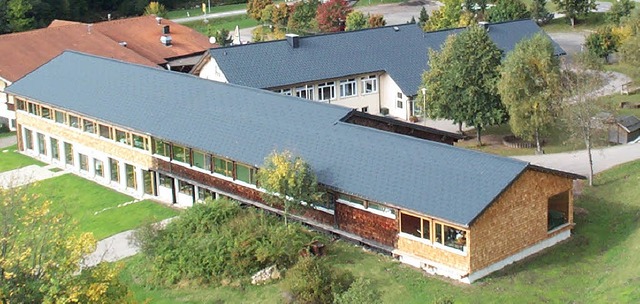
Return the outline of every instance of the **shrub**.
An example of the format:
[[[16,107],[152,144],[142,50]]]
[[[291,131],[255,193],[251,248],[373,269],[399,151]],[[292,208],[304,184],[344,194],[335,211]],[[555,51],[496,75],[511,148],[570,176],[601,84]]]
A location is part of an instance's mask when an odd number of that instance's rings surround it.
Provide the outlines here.
[[[303,257],[291,269],[286,272],[283,287],[289,294],[293,303],[319,304],[328,303],[332,303],[334,299],[334,295],[340,294],[347,290],[353,281],[353,277],[350,272],[331,267],[323,258]]]
[[[335,295],[334,302],[336,304],[358,304],[362,303],[373,304],[382,304],[381,297],[381,293],[376,289],[371,287],[370,281],[363,278],[357,278],[345,293]]]
[[[219,200],[203,204],[196,204],[162,230],[149,226],[136,233],[135,237],[140,246],[144,255],[149,261],[152,283],[163,285],[176,283],[182,281],[192,281],[204,283],[214,282],[227,278],[235,279],[252,274],[263,268],[275,264],[282,268],[292,265],[296,262],[299,250],[311,240],[311,236],[299,225],[292,225],[288,228],[276,217],[252,208],[242,208],[237,204],[228,200]]]

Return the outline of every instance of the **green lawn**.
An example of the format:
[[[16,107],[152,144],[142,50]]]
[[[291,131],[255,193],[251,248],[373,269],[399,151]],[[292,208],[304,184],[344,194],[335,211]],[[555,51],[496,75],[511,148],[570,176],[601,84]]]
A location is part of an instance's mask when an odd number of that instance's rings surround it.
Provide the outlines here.
[[[340,241],[333,243],[328,247],[329,258],[334,266],[351,270],[357,276],[365,276],[371,280],[374,288],[381,291],[383,303],[433,303],[435,298],[447,297],[458,303],[639,303],[640,291],[637,287],[640,280],[640,256],[636,253],[640,245],[640,199],[640,161],[625,165],[619,166],[595,177],[595,187],[586,189],[576,202],[576,206],[580,208],[575,220],[577,224],[571,239],[542,253],[500,271],[471,285],[466,285],[427,275],[383,255],[364,252],[359,248]],[[281,303],[280,283],[257,287],[245,282],[239,287],[224,287],[200,288],[184,285],[171,289],[145,289],[145,271],[141,258],[135,257],[127,261],[122,276],[139,300],[149,299],[154,303]]]
[[[16,131],[12,131],[10,132],[0,132],[0,138],[11,137],[15,137],[16,135]]]
[[[210,35],[207,30],[210,27],[215,30],[218,30],[223,28],[227,30],[232,33],[236,26],[239,26],[239,28],[248,28],[256,26],[260,24],[246,15],[239,15],[237,16],[233,16],[221,18],[209,19],[208,23],[204,23],[202,20],[185,23],[182,24],[196,30],[197,31],[206,35]]]
[[[24,167],[31,165],[36,165],[43,166],[43,163],[32,158],[19,153],[17,150],[17,145],[12,146],[0,149],[0,172],[4,172]]]
[[[203,12],[201,6],[196,7],[198,8],[194,8],[175,10],[167,12],[167,18],[170,19],[182,18],[187,17],[187,11],[191,17],[203,15]],[[236,4],[216,6],[212,6],[210,13],[218,13],[239,10],[246,9],[247,5],[245,2],[240,4]]]
[[[605,13],[591,13],[585,18],[578,18],[575,27],[571,27],[569,19],[565,17],[551,20],[550,22],[542,27],[544,31],[549,32],[568,32],[577,31],[594,30],[598,27],[605,24],[606,20]]]
[[[72,174],[67,174],[58,177],[41,181],[30,187],[29,192],[38,194],[41,198],[51,201],[53,210],[65,212],[78,223],[78,230],[84,232],[92,232],[96,239],[102,239],[120,232],[138,227],[145,223],[154,222],[177,215],[177,211],[151,201],[143,201],[121,207],[116,205],[134,200],[133,198],[102,186],[90,181]]]
[[[353,6],[356,7],[374,6],[376,5],[387,4],[396,3],[407,2],[407,0],[360,0]]]

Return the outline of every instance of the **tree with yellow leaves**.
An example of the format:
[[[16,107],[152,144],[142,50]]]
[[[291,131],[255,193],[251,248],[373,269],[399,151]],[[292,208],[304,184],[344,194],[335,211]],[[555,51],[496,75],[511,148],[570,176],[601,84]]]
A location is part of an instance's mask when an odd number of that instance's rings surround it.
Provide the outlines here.
[[[81,263],[83,257],[94,250],[96,242],[91,233],[78,234],[69,220],[65,215],[52,212],[50,208],[52,202],[44,201],[22,189],[0,190],[0,303],[127,303],[129,297],[127,287],[120,283],[118,278],[119,268],[104,264],[82,270]]]
[[[167,11],[164,5],[156,1],[152,1],[145,7],[144,11],[144,15],[154,15],[158,17],[166,17],[167,13]]]
[[[287,224],[287,218],[290,210],[296,207],[301,206],[303,202],[308,206],[320,200],[322,195],[318,190],[317,180],[315,175],[310,166],[300,156],[295,156],[290,152],[285,150],[281,153],[273,152],[265,159],[265,163],[262,168],[258,171],[258,182],[260,186],[266,190],[264,200],[269,204],[282,207],[284,212],[285,224]]]

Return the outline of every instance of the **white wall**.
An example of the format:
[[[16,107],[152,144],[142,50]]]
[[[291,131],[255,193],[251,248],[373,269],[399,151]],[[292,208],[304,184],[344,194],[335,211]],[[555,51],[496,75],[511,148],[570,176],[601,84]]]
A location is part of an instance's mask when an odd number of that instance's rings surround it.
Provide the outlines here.
[[[0,123],[5,120],[7,121],[9,126],[12,131],[15,130],[15,126],[11,125],[12,120],[15,121],[15,112],[8,110],[8,103],[14,104],[13,97],[8,96],[4,91],[6,87],[10,85],[11,83],[0,78],[0,117],[5,118],[1,120],[0,119]]]
[[[401,90],[394,80],[389,75],[385,73],[380,77],[381,97],[381,107],[388,108],[389,110],[389,116],[402,120],[408,120],[410,111],[409,110],[410,104],[407,97],[403,94]],[[402,102],[402,108],[398,108],[397,103],[398,98],[397,94],[400,93]]]
[[[210,58],[210,59],[202,68],[198,76],[202,78],[220,82],[229,83],[226,77],[214,58]]]

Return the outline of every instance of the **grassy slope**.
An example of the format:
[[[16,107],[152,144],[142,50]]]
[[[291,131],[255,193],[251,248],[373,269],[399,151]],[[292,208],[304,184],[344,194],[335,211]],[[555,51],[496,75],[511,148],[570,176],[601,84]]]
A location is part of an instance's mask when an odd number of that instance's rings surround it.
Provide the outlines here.
[[[177,10],[167,12],[166,18],[171,19],[182,18],[187,17],[187,12],[189,12],[190,17],[193,17],[203,15],[203,12],[201,6],[196,7],[198,8],[193,8]],[[210,12],[211,14],[231,11],[238,10],[246,9],[247,5],[246,3],[240,3],[242,4],[237,4],[216,6],[212,6]]]
[[[119,204],[133,200],[133,198],[71,174],[67,174],[62,176],[42,181],[30,187],[29,192],[39,194],[42,199],[51,200],[54,211],[62,211],[68,213],[78,224],[79,231],[86,232],[93,232],[96,239],[101,239],[120,232],[138,227],[146,222],[153,222],[176,215],[177,211],[150,201],[143,201],[130,205],[111,209],[95,214],[94,213],[110,207],[115,207]]]
[[[240,28],[246,28],[258,26],[258,22],[251,18],[246,15],[240,15],[234,16],[220,18],[210,19],[207,24],[202,21],[195,21],[182,24],[196,30],[197,31],[207,35],[207,28],[211,27],[216,30],[224,28],[231,32],[235,29],[236,25]]]
[[[45,164],[32,158],[21,154],[17,150],[17,145],[12,146],[0,149],[0,172],[4,172],[24,167],[35,164],[41,166]]]
[[[330,258],[335,266],[351,270],[358,276],[366,276],[381,293],[384,303],[432,303],[435,298],[449,297],[457,303],[634,303],[640,302],[640,291],[637,287],[640,277],[640,255],[636,254],[640,246],[640,187],[640,161],[617,167],[596,177],[596,186],[586,190],[576,203],[577,207],[586,209],[588,214],[581,213],[575,216],[577,225],[570,240],[469,286],[425,275],[386,256],[365,252],[358,248],[342,242],[332,243],[329,248]],[[197,288],[185,286],[173,289],[145,289],[143,281],[145,272],[140,259],[136,257],[127,261],[127,266],[122,275],[139,299],[152,299],[152,303],[280,303],[280,283],[259,287],[244,284],[240,287]]]

